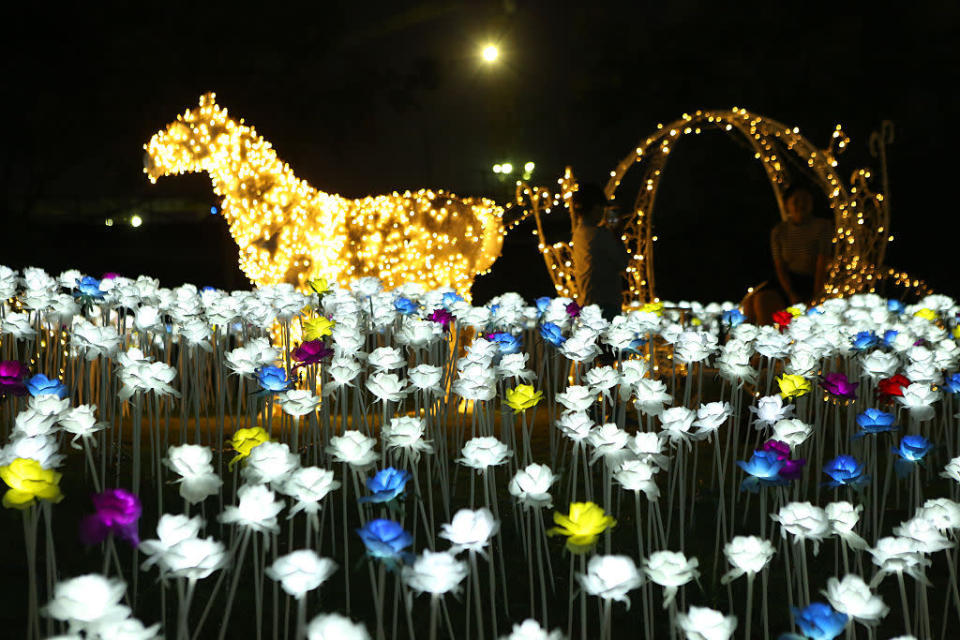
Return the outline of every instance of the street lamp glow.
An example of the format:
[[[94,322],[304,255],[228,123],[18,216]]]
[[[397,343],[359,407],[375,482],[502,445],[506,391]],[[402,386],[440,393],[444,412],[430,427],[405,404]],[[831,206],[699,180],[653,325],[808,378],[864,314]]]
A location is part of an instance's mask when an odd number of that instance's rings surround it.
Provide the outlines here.
[[[535,168],[535,163],[531,161],[528,162],[524,164],[524,172],[529,174],[533,172]]]
[[[492,170],[495,174],[500,174],[502,171],[502,167],[500,164],[497,164],[493,165]]]
[[[511,174],[513,170],[513,167],[511,163],[503,163],[501,166],[501,172],[504,174]]]
[[[481,55],[483,60],[488,63],[493,63],[498,59],[499,55],[499,49],[496,45],[492,44],[487,44],[482,50]]]
[[[110,227],[114,226],[114,222],[112,218],[107,218],[104,222],[105,226]]]
[[[140,227],[143,222],[142,218],[138,215],[133,215],[130,219],[130,225],[135,228]]]

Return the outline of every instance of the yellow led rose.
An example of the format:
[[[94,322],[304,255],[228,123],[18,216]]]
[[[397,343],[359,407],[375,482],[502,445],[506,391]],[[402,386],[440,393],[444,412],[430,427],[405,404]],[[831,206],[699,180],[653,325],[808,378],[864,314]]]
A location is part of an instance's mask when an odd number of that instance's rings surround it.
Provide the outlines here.
[[[17,458],[7,465],[0,467],[0,478],[11,488],[4,494],[2,503],[5,508],[25,509],[31,506],[37,498],[53,502],[60,502],[63,497],[59,487],[61,476],[60,472],[50,469],[45,469],[35,460],[27,458]]]
[[[929,308],[922,308],[914,313],[914,317],[918,317],[932,322],[937,319],[937,313],[933,310]]]
[[[302,320],[303,338],[306,341],[310,341],[322,338],[322,337],[331,335],[332,329],[336,323],[334,321],[322,316],[317,317],[317,318]]]
[[[649,312],[654,313],[659,316],[661,315],[664,306],[663,302],[658,301],[656,302],[651,302],[644,304],[641,308],[641,312]]]
[[[797,317],[803,314],[803,310],[800,308],[795,306],[791,306],[786,309],[793,317]]]
[[[596,541],[597,537],[607,529],[616,526],[616,520],[611,516],[607,515],[601,507],[592,502],[575,502],[570,504],[568,516],[558,512],[554,512],[554,521],[557,526],[546,531],[548,535],[560,534],[567,537],[566,548],[573,553],[582,553],[588,550]]]
[[[537,405],[543,395],[542,391],[535,391],[532,385],[521,384],[513,389],[506,390],[506,403],[510,408],[514,409],[515,414],[522,412]]]
[[[329,291],[330,287],[329,283],[326,278],[320,277],[308,282],[309,287],[317,294],[321,297]]]
[[[802,396],[810,392],[812,388],[810,381],[800,375],[790,374],[785,374],[777,380],[780,390],[780,395],[785,399],[789,399]]]
[[[694,326],[700,326],[702,325],[702,321],[698,318],[694,317],[691,321],[691,325]]]
[[[269,434],[261,427],[239,428],[234,434],[231,441],[231,446],[238,453],[230,462],[228,466],[231,470],[236,462],[250,455],[251,451],[256,447],[269,440]]]
[[[953,337],[957,339],[960,339],[960,325],[958,325],[953,329],[952,333]]]

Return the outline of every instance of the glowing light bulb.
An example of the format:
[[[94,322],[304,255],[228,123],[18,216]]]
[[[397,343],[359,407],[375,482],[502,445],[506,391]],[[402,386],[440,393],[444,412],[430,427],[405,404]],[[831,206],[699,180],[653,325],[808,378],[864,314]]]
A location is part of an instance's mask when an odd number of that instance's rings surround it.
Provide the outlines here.
[[[499,49],[496,45],[491,43],[484,46],[481,52],[482,59],[488,63],[493,63],[498,59],[500,54]]]
[[[137,228],[141,226],[143,222],[142,218],[138,215],[134,214],[130,219],[130,225],[135,228]]]

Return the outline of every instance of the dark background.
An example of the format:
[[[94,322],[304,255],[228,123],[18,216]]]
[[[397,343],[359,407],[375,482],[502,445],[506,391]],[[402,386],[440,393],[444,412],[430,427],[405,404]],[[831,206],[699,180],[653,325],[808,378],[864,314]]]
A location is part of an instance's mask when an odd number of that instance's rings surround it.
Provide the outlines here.
[[[960,296],[954,261],[958,232],[954,203],[958,54],[955,44],[960,10],[955,3],[904,3],[894,12],[873,3],[710,3],[676,2],[588,3],[516,1],[500,2],[321,2],[290,4],[163,3],[146,9],[94,3],[2,11],[2,81],[6,124],[0,146],[0,204],[5,220],[0,265],[152,275],[169,287],[185,281],[224,287],[246,287],[226,225],[209,207],[217,204],[205,175],[166,178],[151,186],[142,173],[142,144],[209,89],[217,92],[218,102],[256,126],[300,176],[319,189],[354,196],[425,186],[506,200],[513,194],[510,180],[498,181],[490,169],[496,162],[537,163],[531,183],[553,186],[567,163],[581,180],[600,182],[640,138],[689,110],[740,106],[799,128],[812,142],[825,147],[837,122],[853,140],[839,167],[843,178],[862,165],[880,166],[868,153],[868,136],[887,118],[896,126],[896,141],[888,148],[894,235],[887,262],[927,281],[938,291]],[[736,299],[767,273],[769,228],[778,220],[774,198],[760,165],[740,142],[722,132],[687,138],[671,156],[656,202],[658,294],[671,299]],[[530,296],[553,293],[528,225],[513,231],[494,270],[474,286],[479,301],[509,289]],[[480,64],[478,52],[487,41],[499,43],[502,59],[492,66]],[[137,230],[125,223],[135,213],[145,220]]]

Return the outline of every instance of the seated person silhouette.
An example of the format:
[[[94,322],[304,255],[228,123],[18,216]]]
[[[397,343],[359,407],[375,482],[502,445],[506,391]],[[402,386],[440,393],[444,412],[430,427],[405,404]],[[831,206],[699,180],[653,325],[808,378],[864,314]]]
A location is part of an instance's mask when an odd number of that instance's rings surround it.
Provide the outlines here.
[[[812,216],[813,198],[810,192],[801,187],[791,187],[785,195],[786,218],[771,230],[770,244],[775,274],[744,299],[743,304],[745,314],[750,322],[757,324],[771,324],[773,313],[790,305],[801,303],[808,304],[822,292],[825,280],[827,262],[833,252],[832,241],[834,227],[831,221]]]

